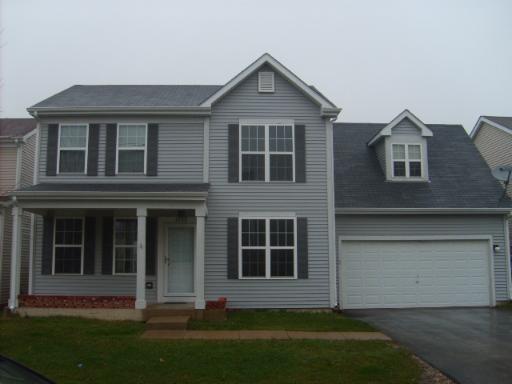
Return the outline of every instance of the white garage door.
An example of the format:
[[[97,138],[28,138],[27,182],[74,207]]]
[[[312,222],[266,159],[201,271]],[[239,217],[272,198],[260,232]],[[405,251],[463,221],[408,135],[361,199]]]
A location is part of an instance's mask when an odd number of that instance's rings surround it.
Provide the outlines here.
[[[340,262],[341,294],[342,308],[394,308],[417,307],[467,306],[487,306],[491,304],[489,263],[489,242],[482,240],[417,241],[364,241],[342,240],[340,244],[341,257]]]

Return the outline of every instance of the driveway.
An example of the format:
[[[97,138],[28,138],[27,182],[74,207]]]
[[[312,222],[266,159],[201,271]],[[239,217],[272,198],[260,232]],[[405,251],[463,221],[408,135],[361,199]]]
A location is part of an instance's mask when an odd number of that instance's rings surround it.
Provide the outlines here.
[[[496,384],[512,383],[512,309],[472,308],[451,308],[449,309],[403,309],[351,310],[344,311],[347,315],[356,317],[374,326],[401,344],[407,347],[417,355],[455,380],[463,384],[476,383]]]

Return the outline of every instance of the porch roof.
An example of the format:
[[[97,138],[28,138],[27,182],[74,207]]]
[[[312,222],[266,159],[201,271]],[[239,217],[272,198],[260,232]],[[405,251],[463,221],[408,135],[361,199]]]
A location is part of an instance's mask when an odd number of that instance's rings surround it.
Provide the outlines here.
[[[19,196],[36,193],[67,192],[88,192],[111,193],[201,193],[207,193],[209,189],[209,183],[41,183],[14,191],[11,195]]]

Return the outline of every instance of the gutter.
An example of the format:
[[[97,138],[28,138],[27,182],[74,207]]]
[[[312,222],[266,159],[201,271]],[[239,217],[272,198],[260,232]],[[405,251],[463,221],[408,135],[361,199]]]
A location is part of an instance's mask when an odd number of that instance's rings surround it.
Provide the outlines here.
[[[336,208],[336,214],[351,215],[383,214],[510,214],[512,211],[512,207],[510,208]]]
[[[185,115],[202,116],[211,116],[211,107],[181,107],[159,106],[153,106],[149,107],[143,106],[118,107],[114,106],[102,106],[100,107],[43,107],[33,107],[27,108],[28,113],[34,117],[72,115],[110,115],[118,113],[118,114],[135,115],[155,114],[168,115],[177,115],[181,116]]]
[[[111,191],[107,192],[81,191],[15,191],[9,194],[14,198],[21,198],[25,200],[33,200],[46,199],[53,200],[67,198],[71,199],[92,200],[112,200],[137,199],[144,200],[156,198],[165,199],[187,198],[194,199],[206,199],[208,195],[208,192],[121,192]]]

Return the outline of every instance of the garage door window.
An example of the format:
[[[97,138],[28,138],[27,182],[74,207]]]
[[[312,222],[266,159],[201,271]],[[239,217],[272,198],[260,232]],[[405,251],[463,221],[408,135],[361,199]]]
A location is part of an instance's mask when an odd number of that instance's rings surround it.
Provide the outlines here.
[[[240,218],[240,278],[278,279],[281,278],[296,278],[297,273],[296,262],[296,218]]]

